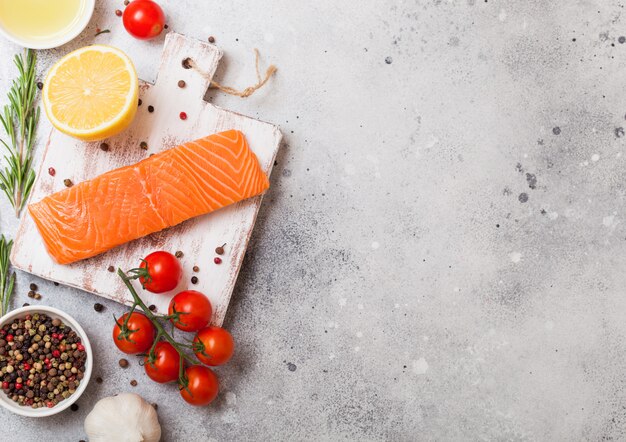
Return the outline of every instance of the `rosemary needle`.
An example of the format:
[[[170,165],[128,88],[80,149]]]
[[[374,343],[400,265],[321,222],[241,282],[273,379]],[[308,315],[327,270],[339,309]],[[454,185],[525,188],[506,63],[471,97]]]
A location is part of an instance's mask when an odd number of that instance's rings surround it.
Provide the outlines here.
[[[35,173],[33,169],[33,148],[35,140],[35,131],[40,115],[40,109],[35,106],[36,88],[36,56],[34,51],[27,49],[24,55],[20,54],[15,56],[14,62],[18,70],[19,76],[13,80],[8,96],[9,103],[0,111],[0,122],[8,137],[8,143],[0,138],[0,142],[6,149],[8,154],[4,157],[7,164],[4,169],[0,171],[0,188],[5,193],[15,212],[18,217],[25,204],[32,189],[35,179]]]
[[[4,235],[0,235],[0,316],[5,315],[9,310],[9,305],[12,294],[16,276],[14,272],[9,274],[9,265],[10,263],[9,258],[13,243],[12,239],[8,242]]]

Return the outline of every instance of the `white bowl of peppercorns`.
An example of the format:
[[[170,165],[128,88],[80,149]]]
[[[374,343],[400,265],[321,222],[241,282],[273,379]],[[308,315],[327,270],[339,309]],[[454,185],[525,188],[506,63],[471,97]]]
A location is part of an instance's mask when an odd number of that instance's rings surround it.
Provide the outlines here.
[[[43,306],[27,306],[11,311],[0,319],[0,400],[0,406],[20,415],[34,417],[49,416],[60,412],[71,406],[85,390],[90,378],[93,364],[91,348],[88,338],[81,326],[69,315],[55,308]]]

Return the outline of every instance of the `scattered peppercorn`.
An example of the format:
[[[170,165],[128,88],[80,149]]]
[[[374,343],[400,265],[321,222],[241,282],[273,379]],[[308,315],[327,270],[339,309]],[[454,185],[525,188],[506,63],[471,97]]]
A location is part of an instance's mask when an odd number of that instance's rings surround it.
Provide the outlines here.
[[[176,251],[175,253],[175,257],[178,258],[182,258],[184,255],[182,251]]]
[[[30,304],[28,303],[24,303],[23,306],[24,307],[30,306]]]
[[[158,410],[158,404],[154,403],[152,405],[155,410]]]
[[[186,120],[187,118],[187,114],[184,112],[180,112],[179,116],[181,120]]]
[[[103,381],[104,380],[100,377],[97,377],[96,379],[96,383],[101,384]]]
[[[115,11],[116,16],[121,17],[122,15],[122,11],[118,9],[116,10]]]
[[[73,186],[73,184],[71,180],[69,179],[64,179],[64,181],[63,181],[65,186],[68,187],[68,188]]]
[[[194,266],[193,269],[193,271],[197,273],[200,270],[198,266]]]
[[[154,311],[158,310],[157,309],[156,305],[152,304],[149,306],[149,310],[154,312]]]
[[[130,381],[130,385],[134,387],[137,386],[137,381],[133,379],[133,380]]]
[[[186,82],[183,80],[179,80],[178,83],[177,82],[179,88],[184,88],[186,86]]]
[[[113,267],[112,265],[108,267],[107,270],[112,273],[113,272],[115,271],[114,265]]]
[[[30,290],[36,291],[37,289],[38,291],[38,287],[35,283],[31,283],[29,286]]]
[[[215,253],[219,255],[223,255],[225,251],[224,248],[226,244],[226,243],[221,246],[219,246],[215,249]]]
[[[49,175],[54,177],[56,173],[55,169],[53,167],[49,167],[48,171]]]
[[[40,82],[37,82],[37,88],[40,90],[44,89],[43,88],[43,84],[40,80]]]
[[[129,0],[124,0],[124,5],[126,6],[131,2]]]
[[[209,36],[208,39],[208,40],[210,43],[214,43],[215,42],[215,38],[213,36]]]
[[[36,293],[35,291],[31,290],[28,293],[28,297],[33,298],[35,297]]]
[[[148,112],[150,113],[154,112],[154,107],[151,105],[149,105],[148,108]]]
[[[148,145],[145,141],[141,141],[143,142],[140,142],[140,148],[144,150],[148,150]]]
[[[194,275],[191,279],[191,281],[193,284],[197,284],[198,282],[198,278],[195,276]]]
[[[119,363],[120,367],[124,368],[128,367],[129,363],[127,359],[123,358],[119,360]]]
[[[37,293],[36,293],[34,297],[36,300],[40,300],[42,296],[41,294]]]
[[[100,148],[101,150],[106,152],[109,151],[109,146],[108,144],[103,142],[103,143],[100,144]]]
[[[164,24],[164,29],[168,29],[170,27],[166,24]]]
[[[214,259],[214,263],[219,265],[220,264],[222,263],[222,259],[219,257],[215,257]]]
[[[71,410],[75,412],[76,411],[80,408],[79,407],[78,405],[74,403],[70,407]]]
[[[99,303],[95,303],[94,306],[94,310],[97,312],[102,312],[104,308],[104,306],[103,305]]]
[[[140,99],[138,99],[138,106],[141,106],[142,104],[142,100]]]
[[[54,282],[52,283],[56,286],[57,286],[61,285],[57,282]]]

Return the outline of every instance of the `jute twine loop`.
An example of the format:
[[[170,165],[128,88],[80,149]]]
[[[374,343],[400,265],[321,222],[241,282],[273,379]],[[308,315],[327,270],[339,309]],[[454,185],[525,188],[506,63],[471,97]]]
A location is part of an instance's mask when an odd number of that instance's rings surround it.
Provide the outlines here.
[[[211,76],[199,68],[193,59],[188,59],[187,61],[188,65],[202,75],[206,79],[210,80],[210,88],[218,89],[228,94],[245,98],[250,96],[257,90],[264,86],[269,80],[273,74],[277,71],[277,67],[273,64],[268,67],[263,78],[261,76],[259,64],[260,55],[258,49],[254,48],[255,56],[255,65],[257,78],[257,82],[255,85],[247,87],[241,91],[229,86],[224,86],[209,78]]]

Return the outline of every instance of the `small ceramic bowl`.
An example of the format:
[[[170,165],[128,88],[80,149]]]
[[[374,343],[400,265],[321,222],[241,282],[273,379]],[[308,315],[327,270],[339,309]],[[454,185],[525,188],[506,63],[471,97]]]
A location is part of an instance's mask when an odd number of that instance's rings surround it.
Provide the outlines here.
[[[1,406],[19,415],[31,417],[43,417],[56,414],[70,407],[82,394],[85,390],[91,377],[93,363],[92,350],[89,340],[85,332],[79,324],[69,315],[55,308],[44,306],[28,306],[13,310],[6,315],[0,318],[0,328],[6,324],[11,323],[14,319],[23,317],[28,314],[43,313],[54,319],[58,318],[65,324],[78,334],[85,349],[87,355],[84,376],[75,392],[66,399],[60,402],[55,406],[51,408],[40,408],[34,409],[30,407],[20,405],[10,399],[0,389],[0,406]]]
[[[7,29],[0,23],[0,34],[23,47],[34,49],[46,49],[55,48],[61,46],[77,37],[87,26],[93,14],[95,6],[95,0],[82,0],[80,15],[73,25],[63,34],[55,35],[47,39],[41,38],[27,38],[16,35]]]

